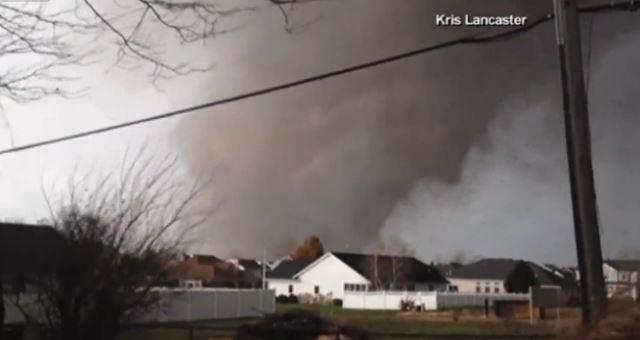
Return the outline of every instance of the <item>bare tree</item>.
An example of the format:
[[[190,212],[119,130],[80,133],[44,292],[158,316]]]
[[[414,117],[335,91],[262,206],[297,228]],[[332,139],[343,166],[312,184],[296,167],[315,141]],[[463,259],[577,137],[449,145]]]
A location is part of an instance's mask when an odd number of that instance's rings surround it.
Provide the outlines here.
[[[60,96],[67,97],[81,93],[83,89],[68,84],[74,77],[69,76],[68,67],[86,64],[98,51],[97,41],[103,37],[108,38],[109,44],[117,44],[115,66],[133,68],[147,65],[151,67],[150,76],[155,80],[209,70],[210,64],[200,67],[192,66],[188,62],[172,60],[163,48],[167,37],[173,37],[178,44],[185,45],[203,41],[229,31],[223,24],[223,20],[237,14],[256,9],[242,4],[247,1],[191,0],[114,0],[107,3],[89,0],[71,0],[65,9],[58,1],[49,3],[33,2],[12,3],[0,2],[0,77],[0,99],[7,98],[17,102],[28,102],[50,96]],[[296,4],[314,0],[261,0],[277,7],[283,15],[287,30],[291,29],[289,14]]]
[[[168,157],[157,161],[152,158],[142,158],[139,153],[132,162],[122,167],[120,171],[103,177],[94,185],[89,184],[86,178],[77,183],[73,181],[65,198],[55,205],[50,203],[51,215],[50,223],[58,232],[61,241],[48,269],[30,281],[33,293],[33,309],[16,299],[15,303],[21,310],[28,323],[44,328],[47,338],[68,340],[93,339],[113,339],[123,331],[123,327],[156,306],[159,298],[154,288],[165,283],[168,263],[178,254],[187,234],[204,221],[206,215],[194,216],[186,212],[203,185],[176,182],[173,177],[178,159]]]

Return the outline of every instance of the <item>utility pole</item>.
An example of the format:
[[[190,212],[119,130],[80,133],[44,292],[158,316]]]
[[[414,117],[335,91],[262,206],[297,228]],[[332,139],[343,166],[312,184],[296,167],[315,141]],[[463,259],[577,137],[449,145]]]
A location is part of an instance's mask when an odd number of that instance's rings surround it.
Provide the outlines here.
[[[602,254],[598,223],[591,154],[589,119],[587,101],[584,83],[578,8],[578,0],[554,0],[557,38],[561,64],[565,127],[573,214],[582,299],[582,320],[585,325],[592,326],[605,315],[606,299],[602,263]]]

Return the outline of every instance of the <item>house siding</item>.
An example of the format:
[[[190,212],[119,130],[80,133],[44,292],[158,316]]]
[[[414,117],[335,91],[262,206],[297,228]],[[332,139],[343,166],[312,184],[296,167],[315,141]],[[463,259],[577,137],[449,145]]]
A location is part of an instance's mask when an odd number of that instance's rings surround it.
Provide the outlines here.
[[[640,283],[638,280],[638,271],[628,271],[618,270],[612,266],[605,263],[603,266],[603,271],[608,298],[616,297],[626,297],[634,300],[638,300],[640,287]]]
[[[300,274],[299,273],[298,278],[303,285],[302,289],[306,290],[313,295],[315,286],[319,287],[319,294],[335,299],[344,299],[344,284],[359,284],[368,285],[371,283],[343,262],[331,254],[329,254]]]
[[[505,293],[504,281],[496,279],[470,279],[452,278],[448,278],[451,287],[457,287],[457,291],[461,293],[478,293],[477,289],[480,288],[480,293],[487,293],[487,289],[489,289],[489,293]]]
[[[308,292],[307,285],[297,280],[287,279],[267,279],[267,289],[275,291],[276,296],[283,295],[289,295],[291,294],[296,295],[303,294]],[[289,290],[290,285],[293,289],[293,292],[290,294]]]

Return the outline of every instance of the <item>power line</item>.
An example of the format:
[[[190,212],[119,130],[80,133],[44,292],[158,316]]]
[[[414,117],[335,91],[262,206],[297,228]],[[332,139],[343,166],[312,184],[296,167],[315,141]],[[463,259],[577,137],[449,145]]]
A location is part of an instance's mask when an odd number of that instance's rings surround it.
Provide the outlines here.
[[[512,29],[491,34],[471,35],[428,46],[376,60],[306,78],[229,97],[160,114],[139,119],[63,136],[1,150],[0,155],[9,154],[67,141],[147,123],[189,113],[207,108],[218,106],[272,93],[314,82],[383,65],[446,48],[458,45],[485,43],[497,41],[521,33],[531,30],[544,23],[554,19],[554,14],[547,14],[531,21],[527,25]],[[635,11],[639,5],[632,1],[621,1],[582,7],[578,12],[585,13],[594,13],[614,10]]]

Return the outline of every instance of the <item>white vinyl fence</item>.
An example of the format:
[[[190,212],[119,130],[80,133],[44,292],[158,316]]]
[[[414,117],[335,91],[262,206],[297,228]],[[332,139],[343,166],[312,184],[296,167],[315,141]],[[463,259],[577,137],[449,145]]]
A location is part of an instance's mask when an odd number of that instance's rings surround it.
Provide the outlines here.
[[[343,308],[352,309],[390,310],[400,310],[401,301],[405,301],[409,300],[414,302],[415,306],[422,306],[426,310],[433,310],[437,309],[435,292],[413,292],[391,291],[345,291],[343,302]]]
[[[275,292],[270,290],[209,288],[200,288],[196,289],[167,289],[160,290],[162,297],[160,302],[156,309],[144,317],[142,321],[154,321],[158,322],[237,318],[254,317],[275,312]]]
[[[401,301],[411,301],[416,307],[420,306],[425,310],[438,310],[450,308],[473,307],[483,307],[486,299],[490,306],[497,300],[524,301],[529,301],[529,294],[508,294],[474,293],[435,292],[426,292],[384,291],[369,291],[355,292],[351,291],[345,293],[343,301],[343,308],[352,309],[391,310],[399,310],[401,306]]]
[[[209,288],[187,289],[162,289],[156,289],[161,295],[160,303],[151,312],[141,317],[141,322],[158,322],[181,321],[238,318],[253,317],[275,312],[275,291],[269,290]],[[7,298],[5,302],[6,312],[6,320],[7,324],[24,322],[23,316],[15,305],[15,298]],[[22,294],[20,300],[23,308],[37,315],[37,305],[33,304],[33,296],[29,294]]]
[[[437,293],[437,309],[459,308],[464,307],[483,307],[485,304],[485,300],[488,302],[489,306],[493,306],[495,300],[505,301],[527,301],[531,298],[529,294],[501,293],[464,293],[446,292],[446,293]]]

